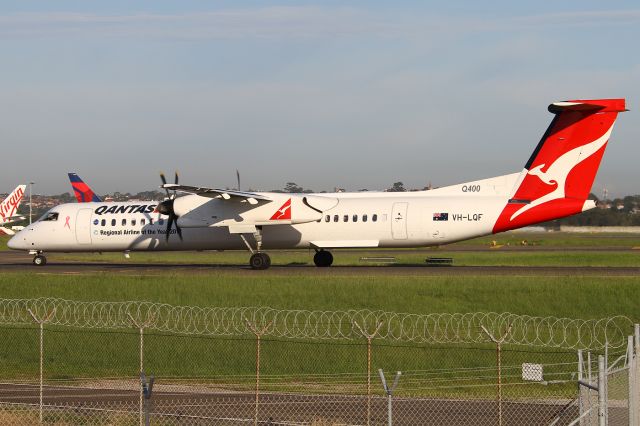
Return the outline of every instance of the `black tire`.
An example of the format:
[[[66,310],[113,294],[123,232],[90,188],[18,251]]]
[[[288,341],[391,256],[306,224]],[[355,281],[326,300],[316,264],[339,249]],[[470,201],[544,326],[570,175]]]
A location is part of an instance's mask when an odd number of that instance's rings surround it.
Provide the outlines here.
[[[46,265],[46,257],[42,255],[36,255],[33,260],[33,264],[37,266],[42,266]]]
[[[327,267],[331,266],[333,262],[333,257],[332,255],[329,251],[321,250],[314,255],[314,262],[317,267]]]
[[[265,253],[254,253],[250,258],[250,265],[252,269],[257,270],[262,270],[270,268],[271,262],[270,257]]]
[[[265,261],[265,265],[266,265],[264,269],[268,269],[271,265],[271,261],[270,256],[266,253],[261,253]]]

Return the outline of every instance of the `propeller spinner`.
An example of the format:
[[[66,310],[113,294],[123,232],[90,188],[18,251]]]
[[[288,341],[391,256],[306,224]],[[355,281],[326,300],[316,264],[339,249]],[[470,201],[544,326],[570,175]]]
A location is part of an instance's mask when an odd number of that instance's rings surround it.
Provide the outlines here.
[[[178,217],[175,212],[174,207],[174,201],[176,197],[175,190],[171,195],[168,189],[163,186],[167,184],[165,175],[161,171],[160,175],[163,185],[161,186],[165,189],[167,196],[165,200],[158,204],[157,211],[160,213],[168,216],[167,228],[166,229],[166,241],[168,242],[171,230],[174,223],[175,225],[176,231],[181,241],[183,240],[181,229],[178,225],[177,221]],[[178,174],[176,171],[174,179],[174,183],[178,184],[179,179]]]

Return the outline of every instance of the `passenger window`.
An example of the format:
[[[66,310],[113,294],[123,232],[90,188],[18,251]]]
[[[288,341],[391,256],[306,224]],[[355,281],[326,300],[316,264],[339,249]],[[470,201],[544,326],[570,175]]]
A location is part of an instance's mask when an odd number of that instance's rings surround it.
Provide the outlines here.
[[[60,213],[52,212],[47,214],[46,215],[42,220],[43,221],[57,221]]]
[[[132,219],[131,221],[131,225],[134,226],[136,225],[136,219]]]
[[[142,224],[140,225],[145,225],[146,221],[144,218],[142,219],[141,219],[140,223]]]
[[[104,226],[102,227],[106,226],[106,221],[107,220],[103,219],[101,221],[101,226]]]
[[[358,220],[358,215],[353,215],[353,222],[357,222]]]
[[[115,226],[116,224],[116,219],[112,219],[111,224],[111,226]]]
[[[122,219],[122,226],[126,226],[127,221],[126,219]]]
[[[373,222],[377,222],[377,214],[373,214],[372,216],[372,220]]]
[[[365,222],[367,222],[368,218],[367,214],[364,214],[362,217],[362,221]]]
[[[325,222],[330,222],[330,215],[326,215],[325,220]]]
[[[153,218],[150,218],[149,220],[149,224],[152,225],[154,224],[154,222]]]
[[[332,221],[337,222],[339,221],[339,215],[334,215],[334,220]]]
[[[348,222],[348,215],[344,215],[343,220],[344,222]]]

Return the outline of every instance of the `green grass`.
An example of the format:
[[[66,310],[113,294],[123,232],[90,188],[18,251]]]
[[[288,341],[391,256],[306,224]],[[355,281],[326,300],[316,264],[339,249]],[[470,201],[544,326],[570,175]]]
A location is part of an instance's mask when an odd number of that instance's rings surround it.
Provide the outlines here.
[[[564,316],[574,318],[596,318],[614,315],[626,315],[640,320],[636,302],[640,299],[640,277],[558,276],[482,276],[358,275],[308,275],[301,269],[295,273],[260,275],[261,271],[227,271],[193,275],[175,274],[129,276],[104,273],[77,276],[57,275],[44,275],[37,273],[4,273],[0,278],[0,294],[5,298],[57,297],[78,300],[144,300],[181,305],[214,306],[269,306],[282,309],[318,309],[323,310],[366,309],[416,313],[493,311],[542,316]]]
[[[328,310],[366,309],[418,313],[495,311],[540,316],[591,318],[625,315],[639,322],[640,277],[574,276],[457,276],[449,268],[443,276],[420,275],[420,269],[381,275],[365,270],[361,273],[328,269],[319,274],[308,274],[309,268],[289,268],[283,271],[218,270],[214,268],[196,273],[157,271],[134,276],[135,271],[76,275],[59,275],[44,268],[20,273],[3,273],[0,277],[0,298],[56,297],[77,300],[144,300],[181,305],[214,306],[270,306],[274,308]],[[490,239],[467,242],[478,251],[448,251],[444,249],[398,250],[393,253],[400,264],[423,264],[427,256],[452,256],[456,265],[623,266],[640,266],[640,251],[576,251],[568,248],[609,246],[631,248],[640,242],[629,236],[544,235],[537,241],[526,234],[533,247],[515,251],[507,248],[487,249]],[[205,377],[219,385],[241,384],[249,388],[255,366],[255,341],[250,338],[210,338],[194,336],[168,336],[151,333],[145,339],[145,363],[148,371],[163,379],[172,376]],[[49,379],[122,376],[135,377],[138,367],[138,336],[136,331],[73,330],[48,327],[45,336],[45,376]],[[261,351],[265,388],[277,388],[274,382],[286,382],[291,390],[307,374],[357,373],[356,390],[362,390],[366,368],[366,346],[363,342],[276,341],[266,338]],[[458,368],[490,367],[495,365],[495,348],[491,345],[395,345],[388,342],[374,342],[373,367],[387,370],[448,370],[437,374],[450,379],[459,373],[449,371]],[[2,378],[38,377],[38,330],[33,327],[0,327],[0,369]],[[129,262],[119,254],[54,254],[48,259],[95,260],[123,263],[213,263],[245,265],[248,257],[244,252],[206,253],[133,253]],[[541,362],[547,372],[576,368],[551,365],[575,363],[575,352],[571,350],[507,348],[504,353],[504,365],[514,366],[512,381],[519,381],[517,371],[522,362]],[[451,382],[448,390],[433,391],[433,395],[487,395],[493,392],[494,379],[489,378],[486,387],[470,388]],[[312,262],[309,251],[272,252],[274,264],[299,264]],[[347,250],[335,252],[337,265],[361,264],[362,253]],[[540,387],[536,395],[572,395],[576,386]],[[416,379],[413,383],[422,395],[429,394],[430,380]],[[326,381],[328,390],[333,379],[327,376],[314,379],[319,386]],[[569,250],[539,251],[539,246],[562,247]],[[522,237],[514,235],[515,241],[497,241],[512,246]]]

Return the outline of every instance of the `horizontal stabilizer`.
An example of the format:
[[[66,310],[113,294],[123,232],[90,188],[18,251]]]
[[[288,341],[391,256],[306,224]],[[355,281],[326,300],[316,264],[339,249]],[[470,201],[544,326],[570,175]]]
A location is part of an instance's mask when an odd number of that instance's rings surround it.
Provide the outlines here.
[[[551,103],[548,108],[549,112],[556,114],[566,111],[598,112],[622,112],[627,111],[625,107],[625,99],[601,99],[597,100],[575,100]]]

